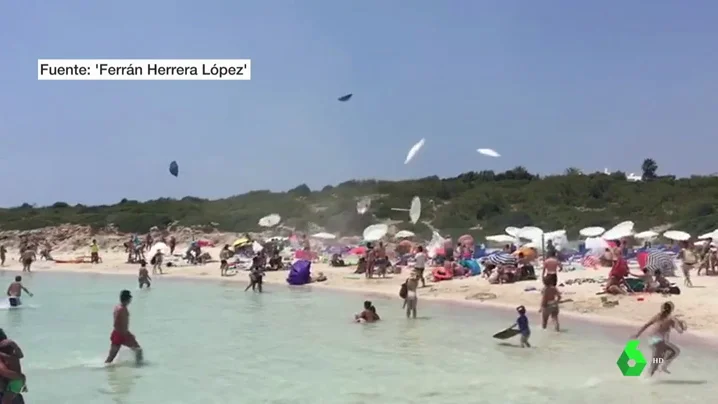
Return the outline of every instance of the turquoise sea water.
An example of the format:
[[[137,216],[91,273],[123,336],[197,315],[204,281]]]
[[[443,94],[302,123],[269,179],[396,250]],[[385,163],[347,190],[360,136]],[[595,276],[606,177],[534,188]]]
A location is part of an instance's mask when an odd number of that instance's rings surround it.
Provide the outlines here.
[[[536,327],[537,318],[532,315],[532,350],[499,345],[490,336],[515,320],[510,312],[420,302],[420,320],[405,320],[399,299],[373,298],[383,322],[363,326],[350,321],[365,297],[306,288],[291,289],[282,285],[266,285],[266,294],[243,293],[244,284],[157,279],[151,291],[138,291],[134,277],[40,273],[26,276],[26,284],[37,296],[23,300],[30,306],[19,310],[0,310],[0,326],[25,349],[24,370],[28,377],[27,403],[160,403],[164,404],[203,403],[385,403],[389,404],[418,403],[603,403],[609,400],[633,403],[711,402],[717,385],[712,376],[718,355],[705,348],[685,346],[670,375],[663,375],[657,380],[622,377],[615,364],[625,340],[621,332],[565,319],[565,333],[544,332]],[[101,366],[108,349],[112,310],[121,288],[128,288],[136,295],[131,309],[131,328],[146,351],[147,365],[135,367],[129,352],[123,351],[115,368]],[[9,282],[14,273],[5,273],[0,279]]]

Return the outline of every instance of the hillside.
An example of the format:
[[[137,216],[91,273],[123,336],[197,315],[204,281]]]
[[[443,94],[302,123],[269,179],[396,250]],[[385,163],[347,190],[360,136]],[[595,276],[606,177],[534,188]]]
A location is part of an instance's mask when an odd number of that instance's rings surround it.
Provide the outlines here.
[[[467,232],[488,234],[501,233],[506,226],[534,225],[547,229],[567,229],[573,236],[581,227],[596,226],[609,227],[622,220],[633,220],[638,230],[666,224],[693,234],[710,231],[718,227],[718,176],[682,178],[646,176],[651,180],[643,182],[628,182],[624,173],[582,175],[574,169],[568,169],[566,175],[541,177],[529,173],[522,166],[503,173],[488,171],[465,173],[453,178],[430,177],[403,181],[350,181],[313,192],[304,184],[286,192],[255,191],[219,200],[207,200],[188,196],[180,200],[161,199],[144,202],[124,200],[114,205],[92,206],[74,205],[59,202],[47,207],[24,206],[0,210],[0,230],[25,230],[68,223],[104,228],[111,224],[123,232],[147,232],[150,227],[176,224],[239,232],[259,230],[257,220],[268,213],[279,213],[283,218],[283,225],[303,231],[317,231],[321,228],[341,235],[358,234],[367,225],[378,222],[397,221],[397,228],[428,234],[428,227],[421,222],[415,226],[408,222],[408,214],[391,208],[407,208],[413,196],[418,195],[422,200],[422,220],[446,233],[458,234]],[[356,201],[365,195],[372,198],[371,210],[363,216],[356,213]]]

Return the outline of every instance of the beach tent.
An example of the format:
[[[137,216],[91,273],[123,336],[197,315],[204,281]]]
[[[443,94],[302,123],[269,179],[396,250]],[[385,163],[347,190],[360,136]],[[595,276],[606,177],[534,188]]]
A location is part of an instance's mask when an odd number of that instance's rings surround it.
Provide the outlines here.
[[[291,285],[302,285],[310,283],[311,279],[311,262],[306,260],[299,260],[291,265],[287,279],[287,283]]]

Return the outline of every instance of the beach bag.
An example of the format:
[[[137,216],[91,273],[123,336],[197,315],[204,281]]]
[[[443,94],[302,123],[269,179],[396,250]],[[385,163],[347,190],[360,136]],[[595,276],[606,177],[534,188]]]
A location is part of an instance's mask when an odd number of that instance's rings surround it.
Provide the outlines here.
[[[669,289],[669,294],[676,295],[680,295],[681,293],[680,288],[677,286],[671,286]]]
[[[408,287],[406,282],[405,282],[401,285],[399,293],[400,298],[405,299],[407,298],[408,294]]]
[[[153,256],[151,259],[151,264],[154,265],[157,263],[157,256]]]

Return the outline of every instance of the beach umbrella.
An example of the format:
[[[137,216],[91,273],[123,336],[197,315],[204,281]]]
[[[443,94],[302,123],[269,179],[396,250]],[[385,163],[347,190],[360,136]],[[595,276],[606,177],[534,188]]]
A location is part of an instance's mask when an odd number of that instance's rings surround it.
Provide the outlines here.
[[[310,237],[323,240],[332,240],[336,238],[336,236],[332,234],[324,232],[320,232],[312,235]]]
[[[384,237],[388,231],[388,226],[385,224],[377,224],[366,227],[363,232],[363,237],[365,241],[377,241]]]
[[[153,245],[150,250],[149,254],[146,256],[151,257],[152,257],[159,252],[160,252],[164,255],[169,255],[170,253],[170,249],[165,243],[159,242]]]
[[[606,240],[614,241],[615,240],[619,240],[625,237],[627,237],[633,234],[633,230],[634,224],[632,221],[625,221],[618,224],[604,233],[601,237]]]
[[[658,233],[654,231],[650,230],[646,231],[640,232],[634,235],[634,238],[639,239],[650,239],[654,238],[658,236]]]
[[[479,148],[481,149],[477,149],[477,152],[483,155],[489,156],[492,157],[500,157],[500,154],[494,150],[489,148]]]
[[[281,220],[281,216],[277,214],[271,214],[261,218],[258,222],[259,226],[266,227],[272,227],[277,225]]]
[[[351,255],[362,255],[366,253],[367,249],[366,247],[361,246],[357,246],[348,251],[348,254]]]
[[[712,232],[706,233],[696,238],[700,240],[705,240],[710,238],[714,239],[718,238],[718,229],[717,229]]]
[[[670,230],[663,233],[663,237],[675,241],[686,241],[690,239],[691,237],[692,236],[688,233],[682,231],[674,230]]]
[[[421,202],[419,197],[415,196],[412,200],[409,211],[410,221],[411,219],[412,224],[416,224],[418,221],[420,217],[421,211]]]
[[[516,266],[518,262],[516,257],[510,254],[502,252],[492,254],[484,258],[484,262],[496,265],[504,265],[508,266],[512,265]]]
[[[169,170],[170,174],[176,177],[178,177],[179,169],[178,163],[176,161],[172,161],[169,166]]]
[[[349,93],[351,94],[347,94],[338,98],[338,101],[342,102],[346,102],[346,101],[350,100],[353,94]]]
[[[509,235],[505,234],[501,234],[497,235],[491,235],[486,237],[486,240],[489,241],[499,243],[516,243],[517,239]]]
[[[666,275],[672,275],[675,271],[675,264],[673,258],[667,253],[663,251],[651,250],[647,254],[645,269],[651,273],[657,270]]]
[[[371,205],[371,199],[367,197],[365,197],[360,199],[357,203],[356,207],[357,211],[358,214],[362,215],[368,211]]]
[[[519,236],[518,236],[521,230],[522,229],[516,228],[518,227],[508,226],[510,227],[506,227],[505,230],[506,233],[514,238],[519,238]]]
[[[408,164],[414,157],[423,146],[425,142],[425,141],[424,137],[421,140],[412,146],[407,154],[404,164]]]
[[[579,234],[584,237],[597,237],[601,235],[606,231],[603,227],[596,226],[592,226],[594,227],[588,227],[584,228],[579,231]]]
[[[412,232],[407,230],[404,230],[397,232],[394,237],[397,239],[410,238],[414,237],[415,235],[416,234]]]

